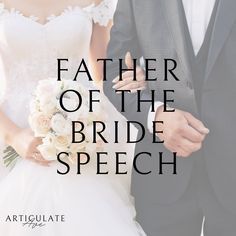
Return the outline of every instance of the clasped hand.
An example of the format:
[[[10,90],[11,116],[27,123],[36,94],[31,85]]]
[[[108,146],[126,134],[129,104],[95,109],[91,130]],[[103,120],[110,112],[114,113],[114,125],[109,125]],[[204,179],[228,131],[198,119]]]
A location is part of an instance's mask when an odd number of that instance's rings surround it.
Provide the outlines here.
[[[156,112],[156,121],[163,121],[163,133],[158,134],[159,138],[164,141],[164,145],[168,150],[172,152],[176,152],[179,157],[189,157],[193,153],[198,151],[202,148],[202,144],[206,137],[209,131],[201,121],[196,118],[191,114],[187,112],[179,110],[175,110],[175,112],[163,112],[163,105]],[[144,72],[141,67],[136,68],[137,74],[137,79],[135,82],[133,79],[133,72],[129,71],[122,74],[123,81],[119,81],[119,77],[116,77],[113,81],[114,84],[113,89],[120,90],[131,90],[131,93],[137,92],[137,90],[145,90],[147,86],[147,82],[145,81],[145,77]],[[126,65],[129,70],[133,68],[133,61],[130,53],[128,52],[125,59]]]
[[[45,160],[37,148],[42,142],[43,141],[39,138],[34,137],[33,132],[29,129],[18,129],[20,130],[16,133],[14,133],[14,137],[11,139],[11,143],[10,144],[15,150],[18,154],[19,156],[23,158],[34,162],[41,165],[45,166],[49,166],[50,162]]]

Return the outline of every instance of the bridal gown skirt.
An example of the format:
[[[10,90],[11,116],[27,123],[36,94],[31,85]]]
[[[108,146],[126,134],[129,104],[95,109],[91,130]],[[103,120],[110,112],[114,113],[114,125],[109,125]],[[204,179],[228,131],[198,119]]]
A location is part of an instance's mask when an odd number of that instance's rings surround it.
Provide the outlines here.
[[[135,220],[135,211],[132,197],[130,195],[131,167],[134,154],[134,145],[126,144],[125,138],[118,144],[110,144],[105,149],[109,154],[106,159],[110,163],[105,170],[114,170],[108,175],[96,175],[96,163],[95,158],[91,157],[91,163],[82,169],[82,175],[76,175],[76,165],[71,165],[71,171],[66,175],[58,175],[57,169],[64,171],[66,167],[56,161],[49,167],[45,167],[24,159],[19,159],[14,168],[4,177],[0,178],[0,236],[136,236],[145,235],[138,224]],[[19,216],[43,216],[47,219],[51,216],[60,215],[64,215],[64,222],[46,222],[43,227],[33,227],[23,226],[25,219],[21,221]],[[115,165],[115,152],[126,152],[128,176],[114,175]],[[124,120],[118,115],[114,117],[124,124]],[[132,130],[133,137],[137,136],[137,130]],[[107,105],[107,107],[116,114],[114,108]],[[109,135],[113,137],[114,130],[112,128]],[[108,127],[114,123],[110,119]],[[4,166],[0,168],[7,172]],[[121,126],[121,130],[125,129]],[[125,135],[121,134],[122,138]],[[15,215],[16,220],[13,219]]]
[[[85,174],[76,176],[75,172],[62,176],[56,173],[58,163],[54,163],[51,167],[43,167],[25,160],[20,160],[12,172],[0,183],[0,214],[1,218],[0,227],[0,235],[9,236],[71,236],[134,236],[143,235],[134,219],[135,212],[131,198],[121,181],[117,181],[115,176],[110,178],[106,176],[96,176],[93,171],[88,169]],[[46,222],[44,227],[33,227],[23,226],[24,222],[20,222],[19,215],[44,215],[47,219],[49,216],[64,215],[64,222]],[[13,222],[13,215],[17,216],[17,222]],[[8,216],[12,219],[6,222]]]

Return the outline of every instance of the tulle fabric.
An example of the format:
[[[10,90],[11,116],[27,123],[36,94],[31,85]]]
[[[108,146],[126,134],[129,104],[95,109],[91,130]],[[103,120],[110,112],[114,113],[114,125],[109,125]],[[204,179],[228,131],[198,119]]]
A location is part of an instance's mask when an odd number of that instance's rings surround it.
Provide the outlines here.
[[[98,176],[93,173],[91,169],[87,169],[86,174],[75,176],[75,172],[65,176],[61,176],[56,173],[56,169],[60,167],[55,164],[49,168],[42,167],[28,161],[21,160],[13,170],[0,185],[0,202],[1,216],[0,229],[1,235],[8,236],[62,236],[66,235],[75,236],[118,236],[122,235],[133,236],[144,235],[138,228],[134,220],[135,214],[135,210],[133,206],[132,199],[121,183],[114,178],[105,176]],[[5,222],[8,215],[31,215],[29,214],[50,216],[51,215],[65,215],[65,222],[48,223],[43,227],[30,228],[22,226],[22,222]]]

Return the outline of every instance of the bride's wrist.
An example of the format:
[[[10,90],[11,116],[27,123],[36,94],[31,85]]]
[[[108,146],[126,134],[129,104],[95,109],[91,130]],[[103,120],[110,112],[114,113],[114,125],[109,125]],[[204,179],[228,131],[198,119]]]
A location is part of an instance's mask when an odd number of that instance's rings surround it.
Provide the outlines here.
[[[19,126],[13,126],[15,127],[11,127],[11,128],[7,133],[5,136],[5,142],[6,144],[11,146],[14,147],[15,143],[15,139],[17,135],[21,132],[21,128],[17,127]]]

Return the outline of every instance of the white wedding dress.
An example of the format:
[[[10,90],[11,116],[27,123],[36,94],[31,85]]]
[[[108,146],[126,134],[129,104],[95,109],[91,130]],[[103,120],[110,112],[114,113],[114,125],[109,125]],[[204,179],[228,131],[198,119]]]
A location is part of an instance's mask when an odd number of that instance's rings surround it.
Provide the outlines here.
[[[49,167],[43,167],[27,160],[20,159],[12,170],[5,176],[6,169],[2,164],[0,170],[1,174],[0,189],[0,235],[5,236],[129,236],[145,235],[135,221],[135,211],[129,191],[131,166],[134,149],[133,145],[128,145],[124,142],[117,145],[112,144],[107,147],[110,154],[109,167],[111,171],[110,175],[101,176],[95,175],[96,165],[94,161],[82,169],[83,175],[76,175],[74,166],[69,174],[62,176],[56,173],[57,168],[62,169],[56,161]],[[51,16],[44,25],[39,23],[36,17],[27,17],[14,9],[6,9],[2,3],[0,7],[0,96],[1,108],[6,115],[22,128],[28,128],[29,102],[39,80],[57,77],[57,58],[68,58],[69,71],[63,74],[64,78],[73,79],[82,58],[88,59],[93,22],[98,23],[105,26],[112,17],[114,12],[114,5],[111,0],[104,0],[98,6],[92,5],[86,8],[76,7],[68,7],[60,16]],[[19,215],[42,215],[46,216],[65,215],[65,222],[48,222],[45,226],[33,228],[21,225],[25,222],[20,220]],[[113,151],[127,152],[127,159],[129,163],[128,171],[129,175],[123,176],[117,176],[113,174],[115,168]],[[124,120],[109,102],[107,109],[113,115],[114,119],[124,123]],[[91,86],[86,78],[80,76],[78,82],[86,86]],[[12,217],[17,216],[17,220],[7,221],[8,216]],[[1,143],[2,152],[5,144]]]

